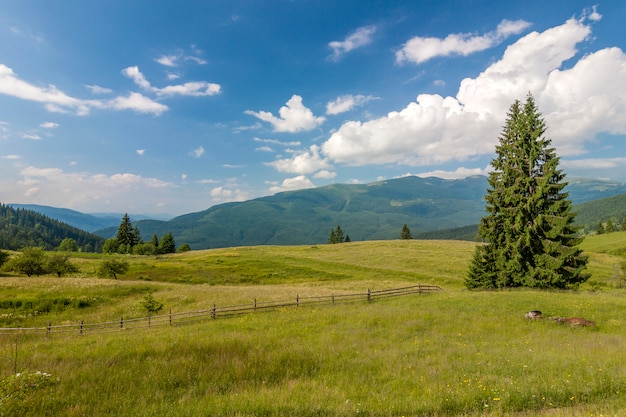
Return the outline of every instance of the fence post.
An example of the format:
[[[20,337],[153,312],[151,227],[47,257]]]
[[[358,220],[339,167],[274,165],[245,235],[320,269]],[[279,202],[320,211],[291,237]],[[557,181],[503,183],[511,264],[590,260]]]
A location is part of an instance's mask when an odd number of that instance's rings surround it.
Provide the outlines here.
[[[121,317],[120,320],[120,328],[123,328],[123,317]]]
[[[421,293],[421,284],[418,283],[418,294]]]
[[[170,307],[169,314],[169,323],[171,327],[172,324],[172,311]]]
[[[299,295],[297,295],[296,298],[296,307],[300,306],[299,305]]]
[[[51,322],[49,322],[47,328],[47,334],[49,335],[51,331]]]
[[[256,312],[257,308],[257,300],[255,297],[254,302],[254,309]]]
[[[368,287],[367,294],[367,301],[371,301],[371,292],[369,288]]]
[[[334,291],[331,296],[332,298],[332,304],[334,305],[335,302]]]
[[[81,320],[79,333],[82,335],[83,333],[83,328],[84,320]]]
[[[211,314],[212,319],[215,319],[216,317],[216,305],[214,304]]]

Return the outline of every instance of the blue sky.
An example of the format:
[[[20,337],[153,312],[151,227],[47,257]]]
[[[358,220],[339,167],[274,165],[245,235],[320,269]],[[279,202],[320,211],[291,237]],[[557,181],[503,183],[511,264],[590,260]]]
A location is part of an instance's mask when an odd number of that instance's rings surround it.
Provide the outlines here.
[[[548,131],[568,177],[587,177],[626,181],[626,4],[621,0],[590,3],[573,0],[508,2],[498,1],[153,1],[3,0],[0,4],[0,202],[29,203],[69,208],[85,212],[118,212],[177,215],[202,210],[224,202],[245,200],[289,190],[339,183],[364,183],[410,175],[456,178],[487,173],[510,103],[532,93],[548,124]]]

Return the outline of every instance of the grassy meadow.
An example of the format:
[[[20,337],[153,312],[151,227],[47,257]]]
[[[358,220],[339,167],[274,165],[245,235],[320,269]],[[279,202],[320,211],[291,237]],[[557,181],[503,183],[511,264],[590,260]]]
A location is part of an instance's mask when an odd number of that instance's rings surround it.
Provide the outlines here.
[[[94,272],[104,255],[75,254],[72,259],[82,271],[71,277],[20,277],[5,273],[0,278],[0,327],[44,327],[49,323],[102,322],[144,316],[140,302],[148,291],[169,310],[180,312],[226,305],[287,299],[295,297],[360,292],[419,284],[440,285],[445,292],[342,304],[288,308],[218,320],[207,319],[182,325],[83,334],[31,334],[27,332],[0,332],[0,415],[19,416],[210,416],[538,416],[626,416],[626,316],[626,282],[620,267],[626,251],[626,232],[588,237],[582,246],[589,256],[590,280],[577,291],[541,291],[525,290],[468,292],[462,284],[475,244],[455,241],[377,241],[332,245],[278,247],[270,246],[206,250],[159,257],[126,257],[132,268],[118,280],[95,278]],[[597,323],[595,327],[573,328],[550,320],[530,321],[523,318],[525,311],[539,309],[547,316],[584,317]]]

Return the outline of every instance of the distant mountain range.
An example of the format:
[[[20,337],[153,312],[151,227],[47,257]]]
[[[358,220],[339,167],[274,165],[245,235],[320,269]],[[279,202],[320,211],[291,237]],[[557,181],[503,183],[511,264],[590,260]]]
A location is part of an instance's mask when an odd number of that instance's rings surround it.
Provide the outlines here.
[[[64,222],[72,226],[89,232],[93,232],[111,227],[118,226],[124,214],[125,213],[95,213],[87,214],[76,211],[70,209],[31,204],[24,204],[8,203],[5,205],[18,209],[24,209],[33,211],[54,219]],[[133,219],[138,220],[147,219],[167,221],[173,216],[158,216],[139,214],[141,215],[133,215]]]
[[[488,185],[486,176],[476,176],[455,180],[447,180],[433,177],[425,178],[412,176],[358,185],[337,184],[316,188],[286,192],[243,202],[221,204],[203,211],[179,216],[167,221],[131,217],[131,222],[139,228],[144,239],[148,241],[155,232],[159,237],[168,232],[172,233],[177,244],[187,243],[194,249],[255,245],[282,245],[326,243],[331,229],[339,225],[352,240],[398,239],[403,225],[407,224],[415,238],[446,238],[471,239],[476,236],[476,225],[485,213],[483,198]],[[593,179],[570,179],[567,189],[574,204],[586,203],[626,193],[626,183]],[[69,210],[46,207],[46,215],[107,238],[114,236],[122,217],[98,217]],[[603,215],[593,203],[586,207],[586,218],[599,219]],[[43,206],[10,204],[15,207],[28,207],[32,210],[42,212]],[[106,225],[98,228],[98,224]]]

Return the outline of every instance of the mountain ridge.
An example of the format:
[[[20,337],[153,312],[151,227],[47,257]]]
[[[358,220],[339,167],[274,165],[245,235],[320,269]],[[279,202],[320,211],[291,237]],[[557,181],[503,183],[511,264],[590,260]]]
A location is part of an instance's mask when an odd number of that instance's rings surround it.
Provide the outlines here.
[[[200,249],[235,246],[309,244],[326,243],[331,229],[339,225],[352,240],[382,240],[399,238],[402,225],[407,224],[416,238],[452,238],[469,239],[476,235],[475,226],[484,214],[484,195],[489,185],[485,176],[473,176],[462,179],[422,178],[415,175],[363,184],[333,184],[321,187],[283,192],[242,202],[230,202],[210,207],[202,211],[184,214],[166,221],[151,219],[138,219],[131,216],[131,220],[139,229],[145,241],[155,233],[159,236],[171,231],[177,244],[187,243],[194,249]],[[608,180],[573,178],[568,183],[567,189],[574,204],[579,204],[626,193],[626,184]],[[115,236],[122,215],[107,227],[95,230],[98,235],[108,238]]]

